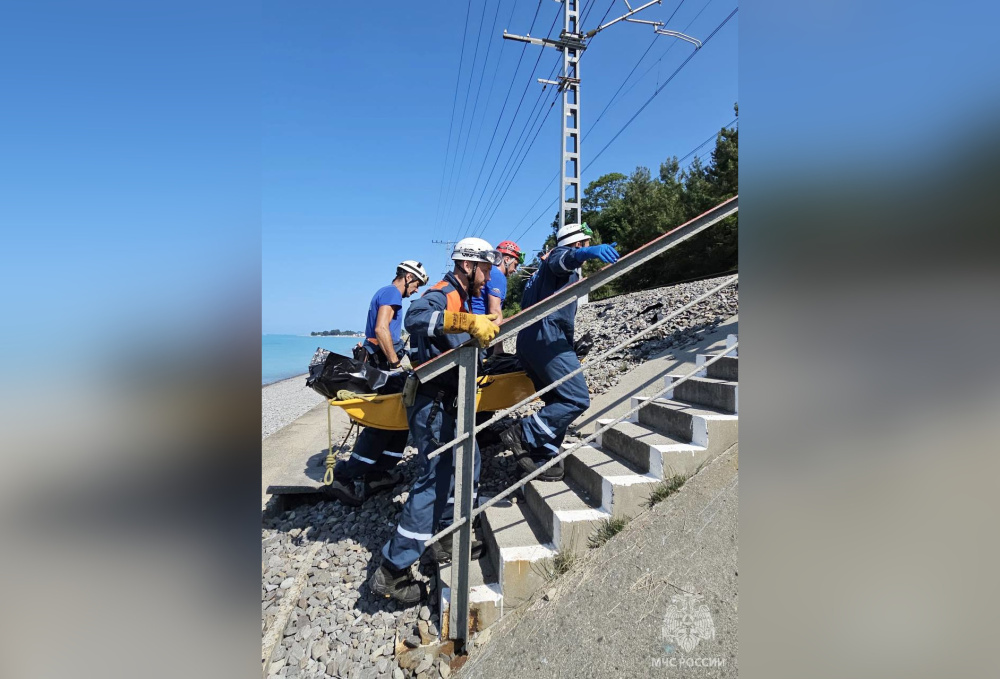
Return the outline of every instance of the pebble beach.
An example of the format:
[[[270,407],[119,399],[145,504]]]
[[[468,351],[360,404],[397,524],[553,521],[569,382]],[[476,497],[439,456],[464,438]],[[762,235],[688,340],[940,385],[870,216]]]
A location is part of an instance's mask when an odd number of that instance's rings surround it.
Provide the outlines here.
[[[305,384],[307,374],[303,374],[267,385],[262,387],[262,439],[266,438],[283,427],[300,417],[312,408],[323,402],[323,397]]]

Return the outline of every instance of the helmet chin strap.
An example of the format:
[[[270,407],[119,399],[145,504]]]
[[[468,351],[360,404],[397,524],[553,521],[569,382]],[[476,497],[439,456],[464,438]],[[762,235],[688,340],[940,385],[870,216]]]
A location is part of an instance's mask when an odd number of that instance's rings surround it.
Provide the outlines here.
[[[473,262],[472,266],[467,278],[467,294],[471,297],[473,288],[473,284],[475,275],[478,269],[478,263]]]

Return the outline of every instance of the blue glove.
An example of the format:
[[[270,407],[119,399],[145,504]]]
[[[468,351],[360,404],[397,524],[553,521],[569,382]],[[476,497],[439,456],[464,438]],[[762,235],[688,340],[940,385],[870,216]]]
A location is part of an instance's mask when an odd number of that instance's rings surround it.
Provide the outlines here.
[[[576,253],[585,259],[599,259],[606,263],[614,263],[619,259],[619,255],[615,248],[617,242],[610,245],[604,244],[578,248]]]

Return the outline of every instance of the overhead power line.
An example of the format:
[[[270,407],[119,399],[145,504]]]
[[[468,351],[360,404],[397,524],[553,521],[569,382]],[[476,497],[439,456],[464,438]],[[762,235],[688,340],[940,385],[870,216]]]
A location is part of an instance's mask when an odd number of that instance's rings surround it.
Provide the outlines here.
[[[517,242],[547,214],[555,207],[556,200],[552,200],[542,213],[519,234],[516,238],[511,235],[507,236],[507,239]],[[720,132],[714,132],[711,136],[683,156],[678,160],[678,164],[691,157],[708,143],[716,139]],[[532,210],[539,200],[544,196],[544,191],[536,200],[515,227],[515,230],[523,221]],[[738,116],[723,127],[730,128],[738,124]],[[549,187],[555,182],[558,176],[551,180]],[[714,149],[710,149],[706,154],[711,154]]]
[[[495,159],[489,175],[483,184],[479,198],[466,224],[466,229],[474,232],[480,219],[479,208],[485,198],[484,210],[488,211],[501,186],[506,179],[507,173],[512,163],[519,153],[533,125],[533,121],[537,119],[537,112],[541,103],[541,93],[531,107],[504,163],[499,175],[491,189],[491,182],[515,123],[518,115],[522,109],[522,104],[536,73],[541,60],[541,53],[535,63],[523,90],[516,112],[512,118],[504,137],[504,141]],[[559,15],[557,11],[547,34],[550,38],[554,33]]]
[[[700,50],[696,49],[684,60],[666,80],[663,84],[656,89],[653,93],[606,144],[598,153],[593,156],[584,169],[585,170],[623,133],[648,105],[673,79],[693,58]],[[739,8],[737,6],[709,35],[703,42],[703,47],[709,43],[712,39],[737,13]]]
[[[505,163],[498,180],[494,186],[482,214],[476,220],[475,213],[470,223],[474,223],[477,231],[487,214],[492,216],[503,197],[501,186],[505,186],[516,174],[517,159],[527,144],[532,130],[535,130],[535,138],[548,116],[540,117],[543,111],[547,112],[544,106],[548,96],[544,87],[537,97],[528,121],[522,128],[514,145],[513,150]],[[550,79],[558,66],[556,63],[550,73]],[[549,112],[554,101],[554,96],[553,101],[549,103]],[[553,94],[557,96],[557,92],[553,89]],[[533,143],[527,147],[529,151]]]
[[[524,163],[528,154],[533,146],[534,142],[537,138],[542,126],[547,118],[554,104],[554,100],[550,105],[545,117],[541,119],[541,124],[535,129],[535,133],[523,154],[520,153],[520,149],[524,149],[525,142],[531,133],[529,125],[524,126],[514,146],[514,150],[508,158],[501,173],[500,178],[494,187],[487,202],[485,210],[477,221],[476,217],[479,207],[486,192],[486,186],[477,203],[476,207],[473,211],[473,216],[469,223],[473,225],[473,232],[482,235],[495,215],[497,210],[502,203],[508,192],[513,182]],[[584,8],[582,15],[581,26],[585,23],[587,17],[597,1],[593,0],[589,5]],[[613,7],[615,0],[611,0],[605,13],[598,25],[602,25]],[[528,114],[530,119],[533,114],[537,121],[539,117],[535,112],[541,97],[541,93],[532,109],[532,114]],[[551,80],[558,66],[557,62],[548,76],[548,80]],[[559,15],[554,17],[553,26],[550,30],[548,37],[553,38],[552,30]],[[513,166],[513,172],[508,174],[507,170]],[[489,183],[490,178],[487,178],[487,186]],[[536,60],[536,70],[537,68],[538,60]],[[516,162],[516,166],[511,164]],[[520,154],[520,160],[517,159]],[[497,159],[499,159],[499,153]]]
[[[476,114],[478,110],[478,104],[485,76],[486,68],[488,64],[494,41],[488,38],[486,55],[483,64],[483,68],[477,86],[469,129],[458,165],[458,190],[465,175],[464,166],[466,153],[469,141],[472,135],[472,129],[476,124]],[[496,31],[497,21],[502,0],[496,0],[496,8],[490,32],[490,36]],[[479,134],[482,128],[482,118],[480,118],[476,140],[473,144],[473,154],[479,140]],[[490,79],[490,87],[486,102],[492,94],[495,77]],[[516,0],[511,6],[516,8]],[[496,64],[499,66],[499,55]]]
[[[451,208],[454,182],[456,174],[455,172],[458,156],[458,145],[461,144],[462,133],[464,126],[466,115],[468,111],[469,98],[472,88],[472,83],[478,61],[478,54],[481,37],[483,22],[486,10],[486,3],[483,2],[483,12],[481,13],[479,26],[476,37],[476,46],[474,52],[473,60],[469,75],[469,79],[467,84],[465,97],[456,146],[455,162],[452,163],[445,203],[450,207],[446,210],[445,221],[449,220],[451,212]]]
[[[487,192],[494,173],[508,141],[510,137],[510,133],[516,121],[525,97],[541,59],[540,54],[526,83],[517,106],[512,116],[499,150],[495,158],[486,182],[483,183],[478,202],[472,214],[472,218],[466,224],[466,233],[470,230],[471,222],[475,221],[475,216],[484,197]],[[514,150],[505,165],[505,168],[509,166],[510,158],[514,156],[518,144],[523,135],[525,128],[522,128],[522,132],[514,146]],[[551,36],[559,16],[558,12],[554,17],[548,33]],[[494,191],[487,203],[487,205],[495,193],[495,187]],[[459,231],[462,227],[462,223],[459,223]],[[532,114],[528,114],[528,119],[530,119]],[[503,175],[503,171],[501,171],[501,176]],[[498,180],[497,185],[501,182]]]
[[[623,92],[622,91],[632,75],[642,62],[655,43],[655,37],[647,49],[635,64],[629,74],[622,82],[596,119],[589,126],[584,138],[588,137],[611,107],[635,87],[652,69],[655,65],[660,63],[678,43],[673,42],[665,49],[657,60],[648,68]],[[681,31],[686,33],[694,23],[701,15],[715,0],[708,0],[697,13],[685,26]],[[682,0],[678,6],[664,24],[667,25],[684,3]]]
[[[579,64],[588,42],[600,32],[620,22],[625,22],[652,26],[655,33],[691,42],[699,49],[702,45],[701,41],[677,31],[666,29],[664,22],[637,18],[636,16],[662,0],[652,0],[634,8],[626,1],[627,13],[585,32],[582,27],[578,0],[563,0],[563,29],[557,39],[542,39],[528,35],[504,34],[504,38],[556,49],[562,56],[562,71],[557,82],[550,79],[539,81],[545,84],[557,85],[562,97],[560,156],[560,171],[558,223],[562,228],[569,212],[571,221],[579,221],[582,204],[582,175],[581,132],[580,75]],[[596,0],[592,0],[583,12],[584,21],[592,10]],[[509,186],[509,181],[501,200]]]
[[[462,69],[461,66],[464,58],[465,44],[468,26],[468,22],[471,6],[471,1],[467,6],[467,10],[461,50],[459,57],[459,67],[456,75],[456,79],[451,118],[449,125],[448,139],[445,159],[442,168],[441,186],[440,186],[435,218],[435,225],[439,224],[441,202],[444,189],[446,171],[450,152],[454,118],[457,105],[458,92]]]
[[[653,68],[661,63],[678,43],[670,43],[656,61],[649,65],[649,67],[622,92],[622,89],[628,81],[627,77],[618,88],[614,95],[608,102],[604,109],[587,131],[583,138],[587,138],[604,116],[605,112],[623,97],[630,92],[639,84],[639,81],[646,77]],[[708,0],[691,20],[684,27],[682,31],[686,33],[694,23],[715,0]],[[642,60],[647,55],[643,54],[632,68],[632,73],[637,68]],[[680,5],[676,8],[680,10]],[[673,14],[670,14],[671,18],[673,18]],[[633,74],[629,73],[629,78]],[[677,14],[675,9],[674,14]],[[671,20],[667,19],[668,23]],[[705,47],[703,42],[702,47]]]
[[[481,222],[481,226],[480,235],[482,235],[491,222],[496,213],[499,206],[503,201],[507,194],[517,174],[523,165],[527,156],[534,144],[546,120],[554,107],[555,99],[553,99],[541,123],[535,131],[535,134],[521,158],[519,163],[511,175],[501,195],[494,205],[493,210],[489,213],[489,217]]]
[[[634,65],[606,106],[584,134],[584,139],[587,138],[594,127],[603,117],[612,104],[615,102],[618,95],[641,63],[651,50],[657,40],[658,36],[654,36],[644,53]],[[516,230],[521,225],[559,176],[557,172],[514,227],[512,230]],[[678,5],[664,23],[666,27],[684,4],[685,0],[680,0]],[[604,16],[598,25],[602,26],[616,0],[612,0]],[[695,17],[696,19],[713,0],[708,0],[708,2]],[[661,59],[668,53],[675,43],[671,44],[659,59]],[[694,20],[693,18],[683,30],[686,32],[690,27]]]
[[[678,160],[678,164],[682,163],[697,152],[703,147],[710,142],[717,139],[719,133],[716,132],[684,156]],[[738,116],[723,127],[729,128],[738,123]]]
[[[459,224],[459,228],[464,223],[481,178],[489,158],[500,125],[509,102],[513,84],[519,71],[527,45],[523,46],[516,65],[511,74],[511,79],[509,84],[505,90],[506,92],[503,104],[494,126],[493,131],[476,178],[472,185],[472,190],[464,212]],[[539,0],[532,20],[531,27],[532,31],[543,1]],[[503,149],[502,145],[496,158],[498,158]],[[510,124],[513,125],[513,116]],[[503,143],[506,144],[506,135]],[[512,7],[511,18],[514,10]],[[527,86],[524,91],[527,92]],[[516,118],[516,110],[514,115]],[[516,1],[514,6],[516,8]],[[498,66],[500,60],[498,59]]]

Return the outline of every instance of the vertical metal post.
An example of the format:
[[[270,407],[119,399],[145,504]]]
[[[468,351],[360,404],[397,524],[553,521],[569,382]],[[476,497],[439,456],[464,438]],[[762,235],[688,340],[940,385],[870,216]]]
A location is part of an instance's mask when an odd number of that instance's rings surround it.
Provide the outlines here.
[[[655,31],[687,40],[700,47],[701,41],[673,31],[667,31],[663,22],[632,19],[632,16],[654,5],[662,4],[662,0],[651,0],[638,8],[632,8],[626,0],[627,13],[584,34],[579,25],[579,0],[557,0],[564,4],[564,25],[558,40],[508,34],[505,29],[503,39],[515,40],[557,49],[563,53],[563,70],[558,84],[563,95],[561,148],[560,193],[558,223],[560,229],[566,225],[566,211],[571,212],[570,223],[580,223],[582,219],[581,171],[580,76],[579,61],[587,41],[599,32],[621,21],[652,25]],[[574,188],[569,200],[566,194],[569,187]],[[544,84],[549,85],[552,81],[539,79]]]
[[[457,539],[453,539],[452,556],[451,600],[449,611],[449,637],[460,642],[457,646],[463,647],[468,636],[471,547],[473,531],[471,521],[467,521],[456,533]],[[458,379],[459,383],[456,436],[475,430],[476,384],[478,357],[479,350],[474,345],[458,348]],[[473,507],[475,437],[471,436],[456,447],[454,456],[455,472],[455,507],[453,521],[457,521],[460,517],[471,517]]]
[[[561,178],[559,222],[559,228],[565,226],[567,209],[574,211],[575,217],[571,217],[570,223],[579,223],[581,218],[580,202],[581,198],[580,179],[581,168],[580,159],[580,141],[579,60],[582,50],[571,45],[566,45],[562,47],[563,57],[563,69],[561,81],[562,95]],[[578,10],[579,0],[563,0],[564,8],[564,26],[563,37],[572,36],[579,39]],[[566,194],[571,186],[574,194],[568,198]],[[575,201],[575,207],[571,207],[570,200]]]
[[[560,229],[565,225],[567,210],[571,213],[568,223],[582,223],[581,194],[581,162],[580,85],[579,62],[581,50],[568,45],[563,47],[563,71],[561,80],[562,96],[561,179],[559,225]],[[578,0],[564,0],[564,24],[563,39],[568,35],[579,36],[578,13]],[[578,304],[586,304],[588,300],[587,294],[578,299]],[[567,191],[572,188],[571,196],[567,196]],[[582,271],[578,269],[576,273],[582,277]]]

